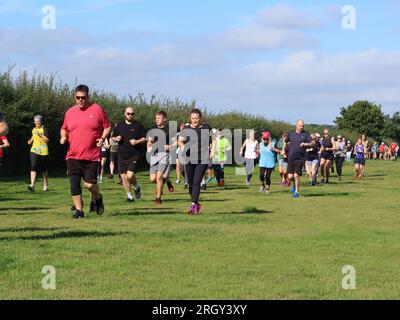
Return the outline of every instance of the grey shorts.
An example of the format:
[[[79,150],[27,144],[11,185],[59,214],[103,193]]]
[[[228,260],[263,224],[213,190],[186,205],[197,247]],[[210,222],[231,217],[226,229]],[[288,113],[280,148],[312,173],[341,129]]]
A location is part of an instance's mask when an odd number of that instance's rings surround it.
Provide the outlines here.
[[[170,165],[168,164],[156,164],[152,166],[150,166],[150,175],[155,174],[158,172],[162,172],[165,175],[167,172],[168,171],[169,173],[170,169],[169,170]]]
[[[282,159],[278,159],[278,163],[279,167],[285,169],[283,170],[287,170],[288,168],[288,163],[286,162]]]

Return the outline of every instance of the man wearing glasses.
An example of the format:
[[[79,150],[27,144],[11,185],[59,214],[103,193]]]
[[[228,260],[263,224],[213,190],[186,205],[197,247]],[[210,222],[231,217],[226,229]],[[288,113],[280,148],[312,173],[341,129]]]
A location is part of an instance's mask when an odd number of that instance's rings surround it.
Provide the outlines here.
[[[130,202],[141,199],[141,189],[136,179],[136,173],[139,160],[139,145],[146,141],[146,130],[142,124],[135,120],[134,115],[134,111],[132,107],[127,107],[124,114],[125,120],[117,123],[113,131],[112,141],[118,142],[118,165],[124,188],[127,194],[127,201]],[[135,193],[135,199],[132,195],[132,185]]]
[[[81,180],[83,178],[85,186],[91,193],[91,210],[96,211],[98,215],[102,215],[104,211],[103,197],[100,193],[97,181],[97,172],[100,161],[100,148],[110,133],[110,124],[107,115],[101,106],[89,101],[89,88],[85,85],[79,85],[75,90],[75,95],[76,105],[72,106],[66,113],[61,130],[61,137],[60,142],[63,146],[68,142],[69,144],[66,158],[68,174],[70,178],[71,193],[75,212],[72,218],[77,219],[84,217],[82,197]]]

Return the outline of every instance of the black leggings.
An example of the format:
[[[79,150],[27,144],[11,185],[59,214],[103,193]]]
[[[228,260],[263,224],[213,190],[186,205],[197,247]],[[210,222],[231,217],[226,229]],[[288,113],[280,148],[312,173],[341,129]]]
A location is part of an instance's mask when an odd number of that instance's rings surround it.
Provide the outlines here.
[[[189,164],[185,165],[188,183],[189,185],[189,193],[191,196],[191,202],[197,204],[199,199],[201,182],[203,178],[208,167],[208,165],[206,164]]]
[[[345,159],[344,157],[335,157],[335,161],[336,169],[337,174],[339,177],[342,176],[342,169]]]
[[[222,181],[220,180],[224,180],[224,168],[220,165],[222,164],[213,164],[213,168],[216,179],[219,184]]]
[[[266,181],[266,185],[269,186],[271,185],[271,177],[273,170],[273,168],[266,168],[260,167],[260,180],[264,185],[264,181]]]

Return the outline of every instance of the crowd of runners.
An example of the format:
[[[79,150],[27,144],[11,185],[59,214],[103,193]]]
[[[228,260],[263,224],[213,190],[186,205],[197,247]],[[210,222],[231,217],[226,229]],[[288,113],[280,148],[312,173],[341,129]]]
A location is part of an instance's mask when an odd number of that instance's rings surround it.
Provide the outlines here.
[[[82,184],[90,193],[89,211],[102,215],[105,210],[103,198],[99,185],[103,180],[107,171],[109,180],[118,174],[117,183],[121,184],[128,202],[140,200],[142,191],[136,176],[141,159],[140,155],[142,146],[147,150],[147,160],[150,165],[149,179],[155,186],[155,204],[162,204],[164,184],[170,193],[175,192],[171,177],[172,168],[176,169],[176,185],[183,184],[190,197],[189,214],[196,215],[200,213],[202,207],[199,201],[200,193],[213,181],[221,187],[225,186],[224,166],[231,161],[232,147],[230,140],[224,134],[223,128],[213,129],[202,120],[202,112],[198,109],[191,110],[188,122],[179,126],[179,132],[171,134],[168,117],[165,111],[160,110],[155,115],[153,128],[148,131],[135,117],[134,109],[129,107],[124,110],[124,120],[112,126],[106,113],[101,106],[89,101],[89,89],[85,84],[75,88],[75,104],[66,112],[60,133],[60,144],[68,147],[66,156],[67,172],[70,182],[73,218],[77,219],[85,217],[82,196]],[[316,132],[310,134],[304,130],[304,121],[298,120],[293,131],[283,133],[278,139],[274,139],[269,131],[257,132],[250,129],[239,153],[244,162],[246,175],[245,184],[249,187],[257,162],[259,167],[259,193],[270,193],[272,183],[271,179],[277,161],[283,190],[290,188],[294,198],[300,198],[300,178],[306,174],[311,188],[319,184],[329,184],[334,176],[341,182],[344,163],[354,161],[354,179],[358,180],[363,178],[367,159],[396,160],[400,147],[394,143],[388,146],[383,142],[370,144],[366,136],[362,134],[354,145],[340,135],[332,137],[328,129],[323,130],[322,136]],[[48,179],[49,133],[43,122],[42,116],[36,115],[32,134],[27,143],[30,147],[31,172],[28,190],[34,193],[37,174],[43,174],[43,191],[49,191]],[[7,138],[8,128],[4,118],[0,113],[0,166],[5,149],[11,147]]]

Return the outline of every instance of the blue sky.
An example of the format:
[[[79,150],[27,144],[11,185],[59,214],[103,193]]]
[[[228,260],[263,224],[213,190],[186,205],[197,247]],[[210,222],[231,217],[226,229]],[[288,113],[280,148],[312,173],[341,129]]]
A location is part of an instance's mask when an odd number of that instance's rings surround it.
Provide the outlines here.
[[[46,75],[55,71],[64,82],[75,84],[75,79],[97,89],[115,92],[121,95],[144,93],[149,96],[153,94],[190,101],[195,99],[200,106],[216,112],[235,109],[293,122],[299,118],[315,123],[331,123],[338,114],[341,107],[351,104],[358,99],[368,99],[382,105],[385,113],[400,111],[399,73],[400,69],[400,4],[396,1],[290,1],[164,0],[33,1],[11,0],[0,2],[0,70],[4,71],[11,65],[16,64],[15,72],[26,70]],[[44,30],[41,26],[43,15],[40,11],[45,4],[56,8],[56,30]],[[343,16],[341,12],[343,5],[352,5],[356,10],[356,30],[343,30],[342,25]]]

